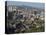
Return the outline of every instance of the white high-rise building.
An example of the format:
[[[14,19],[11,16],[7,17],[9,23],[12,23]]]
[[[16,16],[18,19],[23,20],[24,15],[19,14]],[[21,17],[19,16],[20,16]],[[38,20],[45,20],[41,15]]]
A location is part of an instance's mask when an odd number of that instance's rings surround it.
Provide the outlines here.
[[[7,6],[8,9],[6,9],[10,12],[12,12],[12,6]]]

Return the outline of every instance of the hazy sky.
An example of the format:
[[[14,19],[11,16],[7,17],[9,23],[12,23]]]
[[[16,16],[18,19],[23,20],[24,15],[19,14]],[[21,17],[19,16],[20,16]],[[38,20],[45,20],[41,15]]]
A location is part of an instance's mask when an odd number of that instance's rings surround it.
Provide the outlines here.
[[[23,5],[30,6],[38,8],[42,8],[42,10],[45,6],[44,3],[40,3],[30,2],[24,2],[12,1],[7,1],[7,5]]]

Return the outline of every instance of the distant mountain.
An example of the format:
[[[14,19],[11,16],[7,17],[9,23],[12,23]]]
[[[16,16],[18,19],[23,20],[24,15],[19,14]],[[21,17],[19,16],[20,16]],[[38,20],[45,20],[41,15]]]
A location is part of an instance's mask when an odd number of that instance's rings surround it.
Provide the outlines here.
[[[16,7],[24,8],[28,8],[32,9],[34,7],[30,6],[20,5],[22,6],[18,6]]]

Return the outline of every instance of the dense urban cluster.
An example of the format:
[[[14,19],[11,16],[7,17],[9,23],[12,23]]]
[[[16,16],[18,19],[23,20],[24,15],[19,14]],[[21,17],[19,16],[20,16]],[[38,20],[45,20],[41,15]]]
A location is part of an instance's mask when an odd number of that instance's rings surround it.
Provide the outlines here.
[[[44,28],[45,18],[44,14],[45,15],[44,9],[35,8],[26,6],[22,5],[24,6],[20,6],[11,5],[7,6],[7,33],[24,33],[37,32],[44,32]]]

